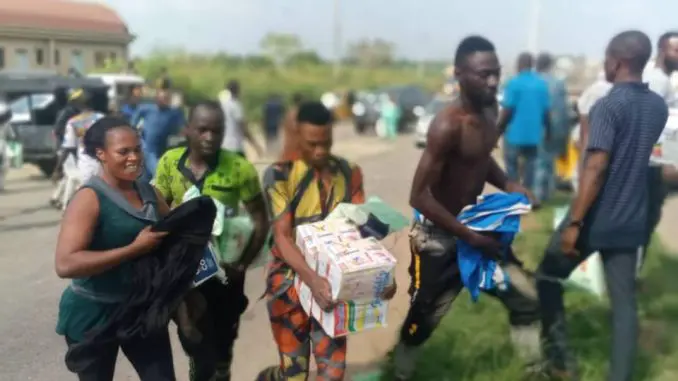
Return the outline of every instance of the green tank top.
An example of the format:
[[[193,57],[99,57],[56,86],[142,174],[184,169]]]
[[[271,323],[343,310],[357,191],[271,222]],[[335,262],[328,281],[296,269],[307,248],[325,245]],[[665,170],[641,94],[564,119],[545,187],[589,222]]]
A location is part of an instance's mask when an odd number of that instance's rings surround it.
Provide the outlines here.
[[[60,301],[56,332],[75,341],[81,341],[86,332],[106,322],[108,316],[115,310],[130,288],[129,277],[131,262],[126,262],[101,274],[73,280],[63,293]],[[155,193],[149,184],[139,184],[139,187],[148,187],[154,196],[148,197],[149,189],[139,190],[146,205],[141,211],[135,209],[118,193],[96,177],[83,187],[93,189],[99,201],[99,216],[89,249],[93,252],[109,250],[126,246],[132,243],[141,230],[155,221]]]

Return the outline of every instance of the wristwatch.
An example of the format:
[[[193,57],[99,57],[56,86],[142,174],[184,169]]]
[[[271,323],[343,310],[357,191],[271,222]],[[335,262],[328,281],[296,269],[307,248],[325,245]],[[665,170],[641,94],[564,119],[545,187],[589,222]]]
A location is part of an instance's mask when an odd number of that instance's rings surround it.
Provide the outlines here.
[[[568,222],[568,227],[576,227],[579,229],[581,229],[584,225],[583,221],[579,220],[572,220]]]

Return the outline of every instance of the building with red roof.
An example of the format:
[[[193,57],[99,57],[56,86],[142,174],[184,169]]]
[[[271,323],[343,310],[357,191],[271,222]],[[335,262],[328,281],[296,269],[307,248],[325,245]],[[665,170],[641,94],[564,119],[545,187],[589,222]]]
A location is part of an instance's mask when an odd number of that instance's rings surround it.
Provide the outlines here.
[[[115,11],[103,4],[62,0],[0,0],[0,70],[53,70],[65,74],[72,68],[82,73],[86,73],[104,65],[109,60],[126,62],[128,58],[128,46],[134,39],[134,35],[130,33],[125,23]]]

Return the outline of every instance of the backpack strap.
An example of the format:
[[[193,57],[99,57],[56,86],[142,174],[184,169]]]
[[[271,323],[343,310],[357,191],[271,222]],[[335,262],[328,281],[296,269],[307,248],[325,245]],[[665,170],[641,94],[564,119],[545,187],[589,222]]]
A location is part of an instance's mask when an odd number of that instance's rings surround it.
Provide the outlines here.
[[[267,202],[271,219],[279,217],[274,215],[270,207],[271,200],[270,199],[270,190],[274,188],[276,182],[282,180],[277,172],[281,170],[275,168],[283,166],[282,171],[290,171],[292,164],[291,162],[274,163],[266,169],[263,176],[262,182],[265,190]],[[314,177],[313,171],[309,168],[297,186],[293,195],[288,205],[288,210],[294,214],[304,194],[310,185]]]
[[[350,203],[352,198],[352,172],[351,167],[348,161],[342,158],[338,157],[334,157],[335,162],[336,161],[339,168],[345,179],[345,192],[343,200],[344,203]]]

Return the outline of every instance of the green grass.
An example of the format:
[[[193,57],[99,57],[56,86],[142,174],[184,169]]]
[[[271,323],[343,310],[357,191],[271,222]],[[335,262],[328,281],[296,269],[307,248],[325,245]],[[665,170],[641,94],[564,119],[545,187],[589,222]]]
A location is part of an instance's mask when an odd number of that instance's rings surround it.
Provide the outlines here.
[[[507,381],[520,380],[522,375],[519,362],[513,354],[508,338],[507,314],[500,303],[487,296],[481,296],[479,303],[472,303],[468,294],[464,291],[455,302],[451,310],[432,337],[425,345],[417,367],[415,381]],[[641,337],[635,379],[644,380],[675,380],[678,373],[678,269],[678,256],[670,257],[658,241],[652,245],[643,273],[642,289],[640,293]],[[578,291],[567,291],[566,298],[569,337],[580,366],[583,380],[598,381],[605,379],[611,336],[607,301],[602,301]],[[530,269],[534,269],[540,260],[552,231],[553,206],[548,206],[526,219],[523,231],[514,242],[514,250]]]

